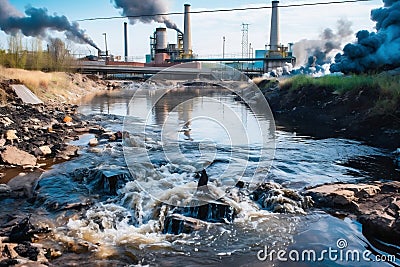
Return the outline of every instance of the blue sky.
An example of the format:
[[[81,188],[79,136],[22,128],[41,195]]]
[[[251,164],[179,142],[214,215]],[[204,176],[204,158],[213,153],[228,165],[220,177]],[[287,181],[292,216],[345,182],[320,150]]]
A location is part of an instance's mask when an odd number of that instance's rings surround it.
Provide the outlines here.
[[[241,49],[241,23],[249,23],[249,41],[254,49],[263,49],[268,42],[269,38],[270,8],[264,10],[206,14],[192,14],[192,28],[193,48],[195,53],[201,56],[216,55],[222,55],[222,37],[226,36],[226,54],[239,53]],[[369,2],[328,5],[324,6],[285,8],[280,8],[281,43],[297,42],[302,39],[318,39],[323,29],[329,27],[334,30],[338,19],[347,19],[353,23],[352,28],[354,32],[362,29],[373,30],[374,23],[369,18],[371,9],[382,6],[382,1],[374,0]],[[121,12],[113,6],[110,0],[75,0],[65,1],[43,0],[8,0],[14,7],[22,12],[28,4],[37,7],[46,7],[50,14],[65,15],[71,21],[87,18],[100,17],[118,16]],[[114,19],[116,20],[84,21],[79,23],[81,28],[86,30],[87,34],[91,37],[100,48],[104,48],[104,39],[103,32],[107,33],[108,48],[114,55],[123,55],[123,23],[127,19]],[[184,3],[190,3],[193,10],[246,7],[251,6],[266,6],[271,5],[271,1],[224,0],[193,0],[189,1],[177,0],[165,0],[171,12],[183,11]],[[138,23],[129,27],[129,55],[138,59],[143,61],[145,53],[149,53],[149,38],[157,27],[164,25],[157,23],[148,24]],[[71,45],[75,53],[87,54],[94,51],[89,45]],[[320,2],[325,0],[281,0],[280,4]],[[183,16],[177,15],[169,17],[183,30]],[[0,47],[6,48],[7,39],[4,33],[0,31]],[[169,43],[176,43],[176,33],[172,30],[168,30]],[[62,37],[64,35],[57,33],[51,34]]]

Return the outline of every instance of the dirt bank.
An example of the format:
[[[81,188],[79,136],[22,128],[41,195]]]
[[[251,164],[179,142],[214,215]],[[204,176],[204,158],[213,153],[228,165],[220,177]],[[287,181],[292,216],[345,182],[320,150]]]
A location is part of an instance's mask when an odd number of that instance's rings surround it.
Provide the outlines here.
[[[0,66],[0,84],[1,82],[0,91],[0,104],[5,104],[4,100],[4,91],[7,87],[7,83],[20,83],[25,85],[45,103],[53,102],[62,103],[71,103],[84,96],[90,93],[105,89],[110,85],[109,81],[100,80],[96,75],[84,75],[77,73],[54,72],[50,73],[46,73],[39,71],[29,71],[20,69],[6,68]]]
[[[278,83],[273,81],[261,81],[260,86],[271,107],[276,120],[277,125],[302,134],[313,136],[319,138],[340,137],[358,140],[374,146],[382,147],[394,150],[400,146],[400,111],[396,103],[389,110],[389,103],[392,104],[393,100],[391,95],[384,92],[379,88],[372,86],[366,86],[354,89],[344,92],[338,92],[337,88],[320,86],[313,84],[306,84],[295,89]]]

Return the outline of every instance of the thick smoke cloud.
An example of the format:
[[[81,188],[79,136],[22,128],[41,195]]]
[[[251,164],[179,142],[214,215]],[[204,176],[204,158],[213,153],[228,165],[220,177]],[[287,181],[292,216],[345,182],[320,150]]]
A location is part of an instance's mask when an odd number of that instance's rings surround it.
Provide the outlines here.
[[[121,14],[125,16],[136,16],[158,14],[162,14],[167,13],[168,9],[166,3],[162,0],[111,0],[115,7],[122,10]],[[155,15],[157,16],[146,16],[134,18],[129,18],[131,24],[134,24],[138,22],[149,23],[153,22],[153,21],[165,24],[167,28],[173,29],[177,31],[181,32],[178,28],[176,24],[170,20],[165,16]]]
[[[357,39],[357,43],[350,43],[345,46],[343,50],[343,54],[337,54],[335,58],[335,63],[330,66],[330,72],[357,73],[365,73],[373,71],[378,71],[392,69],[400,67],[400,0],[384,0],[384,7],[372,10],[371,13],[371,19],[376,22],[376,32],[370,32],[366,30],[359,31],[356,35]]]
[[[352,22],[345,19],[341,19],[337,21],[337,27],[335,32],[330,28],[326,28],[320,35],[320,40],[312,40],[304,39],[298,42],[293,45],[293,52],[297,59],[298,64],[307,66],[316,65],[330,64],[334,55],[331,53],[336,51],[341,50],[341,44],[349,40],[354,32],[351,30]]]
[[[71,22],[64,16],[53,16],[49,15],[47,9],[41,8],[27,7],[25,11],[25,15],[21,14],[13,7],[9,4],[8,0],[0,0],[0,29],[8,34],[15,34],[19,32],[26,36],[47,38],[47,30],[53,30],[61,32],[65,32],[66,37],[71,40],[78,43],[86,43],[98,49],[98,48],[91,38],[86,35],[85,31],[79,28],[79,24],[75,22]]]

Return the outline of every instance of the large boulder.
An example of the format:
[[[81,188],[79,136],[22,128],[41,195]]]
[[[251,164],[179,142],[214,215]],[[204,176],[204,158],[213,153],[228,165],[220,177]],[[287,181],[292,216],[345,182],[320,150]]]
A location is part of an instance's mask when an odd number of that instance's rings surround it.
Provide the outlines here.
[[[13,194],[19,197],[29,197],[27,198],[33,197],[34,192],[34,188],[36,185],[42,174],[42,171],[34,171],[36,172],[26,173],[21,173],[9,181],[7,184],[12,191],[13,191]]]
[[[7,146],[5,150],[1,153],[1,158],[4,162],[12,165],[23,166],[35,166],[37,162],[37,158],[36,157],[32,155],[13,146]]]
[[[376,182],[372,184],[342,184],[344,183],[322,185],[307,190],[306,194],[312,196],[317,206],[325,209],[329,212],[356,216],[358,220],[363,226],[363,233],[367,236],[377,238],[400,245],[400,182],[394,181],[390,182]]]

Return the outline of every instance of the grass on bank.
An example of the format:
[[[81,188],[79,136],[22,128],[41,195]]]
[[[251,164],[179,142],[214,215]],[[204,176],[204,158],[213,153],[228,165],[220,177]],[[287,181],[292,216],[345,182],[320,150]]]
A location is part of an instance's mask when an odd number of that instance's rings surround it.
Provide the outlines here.
[[[323,88],[330,90],[335,94],[342,95],[351,92],[359,92],[366,89],[372,90],[376,90],[378,97],[370,100],[375,102],[375,105],[372,111],[376,114],[388,114],[391,112],[398,112],[400,105],[400,75],[376,74],[378,75],[363,75],[341,76],[331,76],[329,75],[316,78],[308,76],[302,75],[295,76],[282,82],[280,86],[280,90],[288,90],[292,91],[299,90],[306,87]]]

